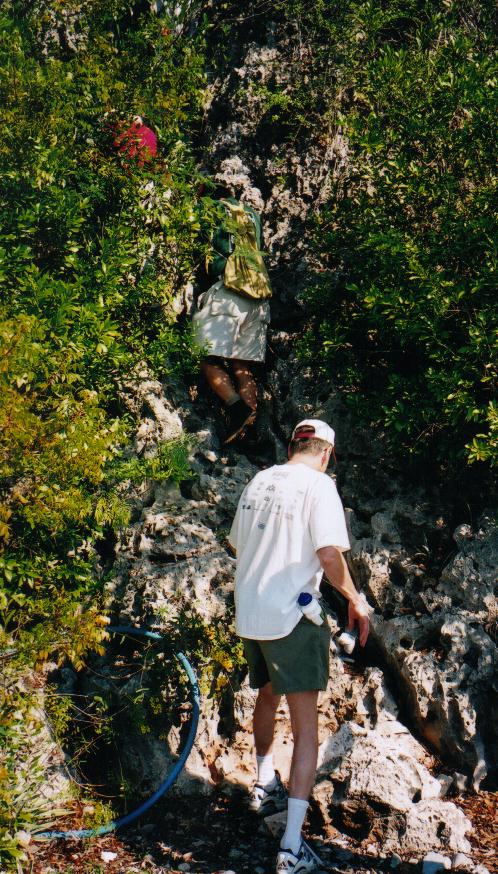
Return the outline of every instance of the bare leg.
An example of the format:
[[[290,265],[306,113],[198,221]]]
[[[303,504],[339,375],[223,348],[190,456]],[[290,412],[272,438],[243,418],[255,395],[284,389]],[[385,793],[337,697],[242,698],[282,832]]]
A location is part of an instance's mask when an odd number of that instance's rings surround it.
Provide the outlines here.
[[[213,359],[204,359],[201,364],[201,370],[205,377],[210,387],[221,400],[225,404],[237,398],[237,393],[233,385],[231,378],[222,364]]]
[[[239,395],[244,400],[246,404],[254,410],[257,408],[258,396],[258,389],[256,381],[250,367],[250,363],[242,360],[234,359],[231,362],[235,378],[237,382]]]
[[[289,796],[293,798],[308,800],[315,780],[318,749],[318,720],[317,709],[318,691],[306,691],[286,694],[289,707],[294,744],[289,783]]]
[[[273,694],[271,683],[269,682],[260,689],[257,698],[253,716],[253,728],[256,751],[257,756],[266,756],[271,752],[273,743],[275,715],[281,696]]]

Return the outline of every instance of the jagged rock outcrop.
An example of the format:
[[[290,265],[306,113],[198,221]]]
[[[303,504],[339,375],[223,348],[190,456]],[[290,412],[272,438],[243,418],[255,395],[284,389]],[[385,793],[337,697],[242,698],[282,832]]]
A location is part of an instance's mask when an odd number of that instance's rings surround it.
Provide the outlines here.
[[[36,12],[38,27],[37,40],[43,54],[49,57],[60,55],[66,58],[86,49],[88,34],[88,5],[84,2],[71,5],[54,3],[49,0],[34,0],[33,6]]]
[[[470,823],[446,796],[453,779],[450,766],[446,775],[434,776],[434,760],[399,719],[400,711],[406,723],[408,709],[395,683],[390,693],[379,667],[353,672],[335,653],[332,658],[330,683],[320,706],[320,767],[313,801],[325,827],[333,824],[360,841],[380,840],[386,852],[397,850],[411,856],[433,850],[469,852]],[[212,413],[204,400],[197,401],[197,410],[180,386],[175,387],[175,402],[168,402],[157,384],[153,385],[156,415],[169,421],[172,408],[180,409],[184,424],[196,427],[201,419],[204,427],[194,432],[192,463],[196,476],[185,494],[172,485],[151,484],[140,507],[135,502],[135,521],[120,540],[116,559],[115,600],[120,622],[162,624],[185,607],[191,607],[208,623],[226,616],[233,585],[234,562],[223,541],[243,487],[258,468],[242,454],[220,446]],[[250,726],[254,695],[245,682],[219,707],[205,700],[196,745],[175,791],[183,793],[207,793],[221,783],[235,791],[251,782],[254,771]],[[374,588],[361,578],[376,612],[373,621],[374,654],[394,673],[395,653],[410,654],[406,638],[411,628],[414,654],[422,660],[413,683],[413,703],[423,712],[422,688],[426,688],[427,704],[434,708],[435,696],[429,685],[436,669],[433,654],[418,652],[418,640],[429,646],[436,632],[453,640],[455,629],[429,614],[417,618],[403,613],[388,620],[382,611],[397,604],[388,599],[383,587]],[[169,769],[182,743],[181,725],[171,727],[165,742],[152,734],[127,744],[122,758],[134,780],[144,787],[153,786]],[[380,574],[385,572],[381,531],[388,522],[390,510],[423,528],[424,511],[398,499],[371,508],[371,527],[362,522],[362,533],[372,533],[365,553],[367,537],[352,540],[355,563],[364,553],[373,557]],[[280,710],[276,758],[284,776],[288,772],[292,746],[285,704]],[[154,418],[149,403],[144,406],[141,383],[127,396],[130,409],[146,411],[148,420]],[[389,548],[404,551],[406,568],[409,551],[400,544],[400,532],[393,520]],[[455,722],[445,721],[443,703],[437,721],[444,738]],[[148,427],[154,438],[146,445],[149,453],[162,433],[160,423]],[[408,665],[400,659],[397,670],[409,679]],[[470,722],[466,728],[470,750],[475,740]],[[454,756],[449,763],[464,768],[463,755]],[[461,690],[456,687],[456,700],[463,701]],[[434,738],[430,738],[433,749],[440,749]],[[285,429],[285,420],[280,417],[280,428]],[[291,409],[295,419],[298,405]]]
[[[297,37],[276,38],[275,23],[268,21],[263,43],[250,40],[236,47],[232,67],[225,77],[215,79],[210,86],[210,99],[204,135],[203,160],[207,168],[226,181],[236,184],[238,190],[260,210],[264,218],[264,234],[272,278],[277,293],[273,313],[279,317],[281,304],[293,306],[306,280],[306,270],[312,256],[306,245],[302,230],[319,205],[324,202],[330,191],[332,179],[344,173],[347,164],[348,150],[347,140],[337,131],[325,125],[319,139],[311,135],[296,148],[294,142],[278,136],[269,119],[269,103],[274,88],[283,100],[296,74],[306,63],[306,49]]]
[[[431,775],[423,761],[428,755],[398,720],[382,719],[373,729],[363,727],[352,721],[343,724],[338,732],[327,739],[320,749],[318,775],[314,795],[329,822],[339,820],[344,830],[361,839],[369,839],[373,833],[380,840],[385,852],[421,853],[431,849],[439,849],[469,852],[471,847],[465,835],[471,831],[471,825],[461,810],[451,803],[441,800],[442,784]]]
[[[180,416],[171,403],[165,396],[163,387],[158,380],[151,378],[146,368],[138,367],[136,371],[121,388],[121,399],[125,407],[135,418],[138,424],[134,437],[134,443],[131,450],[139,456],[147,456],[148,451],[155,453],[160,442],[174,439],[182,434],[183,428]]]
[[[469,784],[478,789],[489,768],[496,768],[496,747],[486,727],[490,711],[496,706],[496,644],[490,635],[496,610],[493,591],[495,571],[491,569],[492,555],[496,556],[497,526],[488,519],[483,519],[483,525],[473,536],[466,525],[467,538],[462,541],[460,527],[454,535],[459,552],[443,569],[438,579],[431,576],[420,561],[401,541],[396,519],[412,519],[418,526],[424,517],[415,507],[413,512],[394,501],[390,511],[374,514],[371,520],[372,536],[355,541],[352,550],[353,563],[368,595],[379,613],[374,619],[372,636],[379,649],[383,661],[395,677],[399,693],[403,697],[405,717],[444,759],[469,774]],[[426,519],[425,532],[432,522]]]

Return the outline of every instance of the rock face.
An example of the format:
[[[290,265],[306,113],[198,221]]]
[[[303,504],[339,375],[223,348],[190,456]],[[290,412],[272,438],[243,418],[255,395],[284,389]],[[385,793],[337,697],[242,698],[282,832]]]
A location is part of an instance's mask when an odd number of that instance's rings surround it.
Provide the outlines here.
[[[453,803],[444,799],[452,782],[451,768],[464,769],[467,754],[475,772],[474,751],[479,740],[476,720],[457,723],[446,714],[454,713],[455,701],[463,708],[470,699],[464,695],[458,660],[454,666],[456,681],[452,700],[434,695],[434,686],[444,674],[431,649],[431,640],[446,640],[449,671],[458,639],[470,645],[462,618],[456,625],[440,610],[417,617],[402,613],[389,619],[383,615],[394,602],[390,594],[389,563],[396,556],[399,564],[409,569],[409,552],[400,540],[405,514],[423,530],[424,512],[399,500],[372,507],[370,528],[349,512],[351,528],[364,536],[353,540],[352,554],[365,591],[375,608],[372,655],[385,666],[389,677],[397,673],[411,689],[411,721],[419,713],[421,726],[436,706],[438,734],[428,738],[431,747],[445,757],[452,737],[453,747],[447,757],[449,774],[434,776],[434,759],[409,732],[407,699],[397,683],[389,690],[380,666],[354,671],[333,651],[329,686],[320,703],[320,756],[317,783],[314,793],[315,809],[325,827],[335,826],[363,843],[379,840],[384,850],[414,855],[436,850],[469,853],[470,823]],[[144,405],[142,385],[128,395],[129,409],[146,410],[150,440],[142,451],[152,452],[163,431],[164,409],[169,423],[174,408],[186,426],[195,429],[192,463],[196,476],[184,494],[174,485],[148,484],[140,504],[134,489],[135,521],[123,535],[117,548],[114,596],[120,623],[162,626],[183,609],[190,608],[208,625],[229,619],[234,563],[224,541],[242,488],[259,467],[237,452],[220,446],[215,418],[204,399],[194,407],[182,387],[176,387],[169,403],[156,383],[153,388],[155,419],[150,402]],[[216,706],[205,699],[196,744],[174,791],[182,793],[207,793],[221,783],[236,790],[251,783],[254,773],[251,725],[254,692],[236,680],[231,693]],[[129,731],[122,761],[134,781],[145,790],[165,776],[183,742],[182,726],[173,726],[162,740],[153,733],[130,743]],[[292,746],[285,704],[278,713],[276,759],[284,777],[288,775]],[[444,573],[444,580],[454,577],[458,555]],[[486,631],[472,629],[484,651]],[[387,526],[393,537],[386,543],[381,532]],[[338,631],[337,619],[331,614],[332,629]],[[479,682],[486,683],[485,670]]]
[[[276,295],[272,303],[274,320],[285,319],[285,310],[290,308],[295,316],[299,308],[299,294],[306,280],[306,272],[311,256],[303,237],[303,230],[317,208],[326,198],[330,190],[331,179],[344,173],[347,166],[348,144],[342,135],[324,124],[319,140],[313,135],[301,140],[297,150],[294,139],[287,141],[271,120],[271,95],[277,90],[280,99],[284,99],[294,79],[306,65],[308,48],[302,46],[298,36],[277,34],[274,22],[268,21],[259,28],[260,33],[247,35],[241,30],[240,41],[231,48],[234,53],[232,65],[225,76],[215,79],[210,86],[210,102],[204,137],[203,161],[206,167],[220,178],[235,185],[237,193],[254,205],[264,217],[264,236],[270,271]]]
[[[326,825],[334,825],[344,832],[369,845],[372,840],[380,841],[383,851],[416,855],[433,848],[467,852],[471,849],[466,836],[471,830],[471,824],[454,804],[442,800],[446,790],[444,781],[432,776],[433,761],[426,750],[397,719],[397,705],[386,688],[381,670],[370,667],[362,678],[358,677],[350,684],[349,695],[354,716],[341,721],[340,730],[326,734],[319,750],[317,781],[313,795]]]
[[[82,4],[76,4],[68,8],[68,4],[60,4],[54,3],[50,0],[35,0],[34,6],[36,11],[39,24],[37,37],[44,54],[50,57],[60,55],[65,58],[70,57],[76,53],[85,50],[87,43],[88,23],[85,9]]]
[[[485,517],[475,534],[466,529],[467,537],[462,541],[459,527],[454,536],[459,552],[443,569],[439,579],[434,579],[407,549],[396,526],[396,519],[409,517],[406,509],[392,501],[392,509],[371,516],[372,536],[355,541],[352,551],[353,562],[366,591],[380,614],[373,621],[373,638],[379,649],[383,661],[392,673],[405,703],[405,712],[419,733],[450,763],[469,774],[469,783],[477,789],[488,771],[496,768],[496,747],[486,727],[489,713],[496,707],[496,644],[491,636],[494,612],[494,571],[490,568],[491,555],[496,555],[497,537],[496,525]],[[389,617],[391,611],[400,614]]]
[[[460,809],[450,802],[440,800],[441,783],[433,777],[422,763],[426,753],[398,721],[384,720],[373,729],[364,728],[353,722],[345,723],[338,732],[327,740],[320,749],[318,778],[314,794],[326,819],[338,817],[343,829],[360,839],[369,839],[373,834],[380,839],[384,852],[420,853],[430,848],[471,851],[466,835],[471,829],[471,824]]]
[[[181,418],[170,402],[165,396],[163,388],[160,382],[152,378],[145,367],[138,369],[122,387],[121,392],[121,400],[130,413],[134,416],[138,424],[132,449],[139,456],[154,454],[160,442],[174,439],[181,436],[183,429]]]

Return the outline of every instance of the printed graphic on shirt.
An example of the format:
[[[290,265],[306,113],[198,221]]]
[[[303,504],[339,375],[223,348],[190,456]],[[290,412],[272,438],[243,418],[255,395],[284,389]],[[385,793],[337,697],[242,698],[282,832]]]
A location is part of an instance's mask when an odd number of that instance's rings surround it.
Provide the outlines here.
[[[289,520],[293,519],[305,493],[303,489],[298,489],[295,494],[290,494],[286,491],[289,474],[276,469],[271,476],[271,481],[268,485],[264,480],[254,483],[254,496],[251,501],[244,500],[244,495],[240,507],[242,511],[246,510],[256,513],[261,512],[283,517]],[[259,522],[258,527],[263,528],[263,524]]]

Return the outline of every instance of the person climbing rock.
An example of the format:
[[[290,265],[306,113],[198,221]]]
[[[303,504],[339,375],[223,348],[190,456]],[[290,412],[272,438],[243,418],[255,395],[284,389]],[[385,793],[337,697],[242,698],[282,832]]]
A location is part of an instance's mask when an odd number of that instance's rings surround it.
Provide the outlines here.
[[[114,141],[114,145],[123,156],[127,159],[133,159],[139,167],[143,167],[145,163],[151,162],[157,156],[157,136],[149,126],[145,124],[141,116],[137,115],[133,117],[131,125],[117,134]]]
[[[258,399],[258,387],[254,372],[254,364],[264,362],[266,350],[266,332],[270,317],[268,300],[271,296],[271,287],[262,255],[262,234],[260,217],[253,207],[236,199],[232,189],[219,185],[214,195],[220,202],[225,216],[212,236],[212,252],[205,266],[210,286],[198,299],[197,309],[193,317],[194,335],[198,344],[209,352],[201,363],[201,369],[209,385],[225,406],[227,417],[227,430],[224,442],[230,443],[255,421]]]
[[[240,498],[229,536],[229,541],[237,556],[235,584],[236,632],[243,640],[251,687],[259,690],[253,716],[253,727],[257,764],[257,778],[249,799],[249,807],[260,814],[287,808],[287,822],[278,853],[276,867],[277,874],[296,874],[313,870],[320,861],[302,838],[302,829],[315,776],[318,748],[318,692],[326,689],[328,680],[330,631],[324,613],[312,621],[304,615],[298,603],[299,596],[305,593],[317,599],[323,570],[332,585],[349,601],[349,628],[358,622],[360,646],[365,646],[369,631],[368,607],[352,581],[344,556],[349,544],[343,508],[333,480],[325,472],[336,441],[333,429],[321,420],[310,419],[301,422],[294,428],[288,451],[288,461],[259,472],[245,488]],[[282,694],[287,697],[294,743],[290,773],[288,798],[273,761],[274,717]]]

